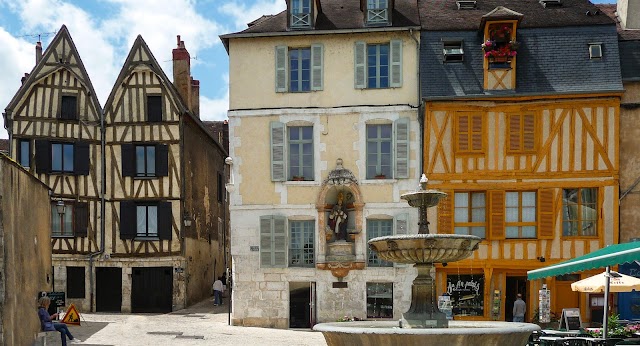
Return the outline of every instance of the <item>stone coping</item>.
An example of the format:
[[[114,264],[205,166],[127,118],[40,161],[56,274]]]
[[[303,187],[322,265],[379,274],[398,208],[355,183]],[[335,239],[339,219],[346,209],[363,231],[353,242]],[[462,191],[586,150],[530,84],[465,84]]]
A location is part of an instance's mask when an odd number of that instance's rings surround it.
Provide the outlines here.
[[[400,335],[404,334],[419,335],[485,335],[490,334],[494,335],[520,333],[530,333],[541,329],[538,325],[529,323],[493,321],[449,321],[449,328],[398,328],[399,321],[355,321],[353,322],[339,322],[321,323],[314,326],[312,330],[323,332],[355,334],[396,334]]]
[[[390,240],[407,239],[445,239],[454,240],[458,239],[463,240],[475,240],[479,241],[483,240],[480,237],[472,235],[448,234],[407,234],[403,235],[392,235],[373,238],[367,242],[372,244],[373,242]]]

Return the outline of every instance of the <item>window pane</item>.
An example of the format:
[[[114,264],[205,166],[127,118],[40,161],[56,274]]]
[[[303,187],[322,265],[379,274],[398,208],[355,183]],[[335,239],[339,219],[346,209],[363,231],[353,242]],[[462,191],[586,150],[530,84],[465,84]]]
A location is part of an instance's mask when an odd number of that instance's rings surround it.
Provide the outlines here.
[[[24,167],[28,168],[30,165],[30,149],[29,151],[30,146],[30,142],[27,140],[20,140],[19,142],[20,146],[19,150],[20,150],[19,156],[20,160],[20,164]]]
[[[519,206],[519,202],[518,193],[516,192],[506,192],[506,206],[511,207],[517,207]]]
[[[52,156],[52,165],[51,167],[53,171],[62,171],[62,145],[60,144],[51,144]]]
[[[144,154],[145,156],[145,151],[143,146],[136,146],[136,174],[139,175],[143,175],[146,173],[145,170],[145,159]]]
[[[367,318],[393,318],[393,283],[367,283]]]
[[[536,193],[534,192],[523,192],[522,195],[522,201],[523,207],[535,207],[536,205]]]
[[[485,193],[483,192],[481,193],[472,193],[472,205],[475,207],[485,207]]]
[[[66,235],[73,235],[73,227],[74,213],[73,206],[71,205],[66,205],[65,209],[63,234]]]
[[[472,222],[485,222],[486,220],[486,213],[485,208],[475,208],[473,209],[472,210]]]
[[[469,205],[469,198],[468,193],[455,193],[454,197],[455,202],[455,206],[456,208],[461,207],[468,207]]]
[[[51,210],[52,230],[52,235],[61,235],[61,219],[60,215],[57,210],[56,204],[52,202],[51,206]]]
[[[378,220],[372,219],[367,221],[367,240],[383,236],[392,235],[393,220]],[[370,249],[368,249],[368,265],[378,267],[386,267],[394,265],[390,262],[379,259],[376,253]]]
[[[455,234],[468,235],[469,233],[469,227],[456,227],[454,228],[454,232]]]
[[[506,208],[506,222],[517,222],[519,221],[518,208]]]
[[[473,235],[477,236],[481,238],[485,238],[486,234],[486,230],[485,227],[482,227],[478,226],[476,227],[471,227],[471,235]]]
[[[74,148],[73,144],[64,144],[63,147],[63,171],[68,172],[69,172],[73,171],[74,153]]]
[[[148,146],[146,149],[147,156],[146,165],[147,175],[150,176],[154,176],[155,174],[155,147],[153,146]]]
[[[519,227],[506,227],[506,232],[505,234],[506,238],[518,238],[519,236]]]
[[[468,209],[466,208],[455,208],[455,210],[454,215],[455,213],[454,221],[457,222],[469,222],[469,218]]]
[[[147,207],[148,217],[147,221],[148,223],[148,231],[147,231],[149,236],[157,236],[158,230],[158,223],[157,206],[149,206]]]
[[[306,127],[301,127],[302,131],[302,139],[311,140],[313,136],[313,127],[311,126],[304,126]]]
[[[536,209],[531,207],[527,207],[522,209],[522,221],[525,222],[535,222],[536,220]]]
[[[137,206],[136,211],[137,209],[137,234],[146,234],[146,219],[147,217],[146,206]]]
[[[522,237],[525,238],[535,238],[536,236],[536,227],[534,226],[523,226],[522,229]]]

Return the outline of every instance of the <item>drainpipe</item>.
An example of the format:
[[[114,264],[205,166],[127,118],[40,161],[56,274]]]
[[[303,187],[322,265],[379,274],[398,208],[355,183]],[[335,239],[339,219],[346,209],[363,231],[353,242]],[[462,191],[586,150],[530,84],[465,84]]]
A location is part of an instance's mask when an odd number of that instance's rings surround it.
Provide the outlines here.
[[[420,125],[420,132],[418,136],[420,139],[420,146],[418,151],[420,158],[420,164],[419,168],[418,175],[424,170],[424,159],[423,155],[424,139],[424,117],[422,104],[421,91],[420,64],[420,42],[415,38],[413,29],[409,29],[409,35],[413,40],[416,44],[416,48],[417,80],[417,99],[418,103],[417,107],[418,111],[417,119]]]
[[[103,109],[101,112],[100,128],[101,140],[101,178],[100,219],[100,246],[98,251],[90,254],[89,255],[90,294],[90,311],[94,311],[94,282],[95,280],[93,272],[94,258],[104,252],[105,248],[105,232],[106,228],[105,223],[105,215],[106,207],[105,203],[106,183],[106,172],[105,143],[106,139],[105,117],[105,113]]]

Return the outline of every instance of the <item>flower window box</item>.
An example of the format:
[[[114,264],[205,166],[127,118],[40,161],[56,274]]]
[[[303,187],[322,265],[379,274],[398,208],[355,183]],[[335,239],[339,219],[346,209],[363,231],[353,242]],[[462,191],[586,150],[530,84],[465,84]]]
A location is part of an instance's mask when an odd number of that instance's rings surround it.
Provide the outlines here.
[[[483,48],[485,58],[487,58],[490,63],[510,63],[513,57],[517,56],[517,50],[519,47],[519,42],[515,41],[515,38],[512,38],[513,26],[510,24],[491,24],[489,28],[489,39],[484,42],[481,47]]]

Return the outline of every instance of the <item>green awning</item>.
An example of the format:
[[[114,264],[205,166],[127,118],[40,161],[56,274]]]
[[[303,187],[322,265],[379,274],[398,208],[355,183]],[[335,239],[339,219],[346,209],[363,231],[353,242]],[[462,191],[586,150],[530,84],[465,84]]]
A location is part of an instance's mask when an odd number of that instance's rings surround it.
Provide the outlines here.
[[[582,256],[570,260],[546,267],[529,271],[527,273],[529,280],[539,279],[547,277],[556,276],[593,269],[606,267],[634,261],[640,261],[640,241],[611,245],[606,247]]]

